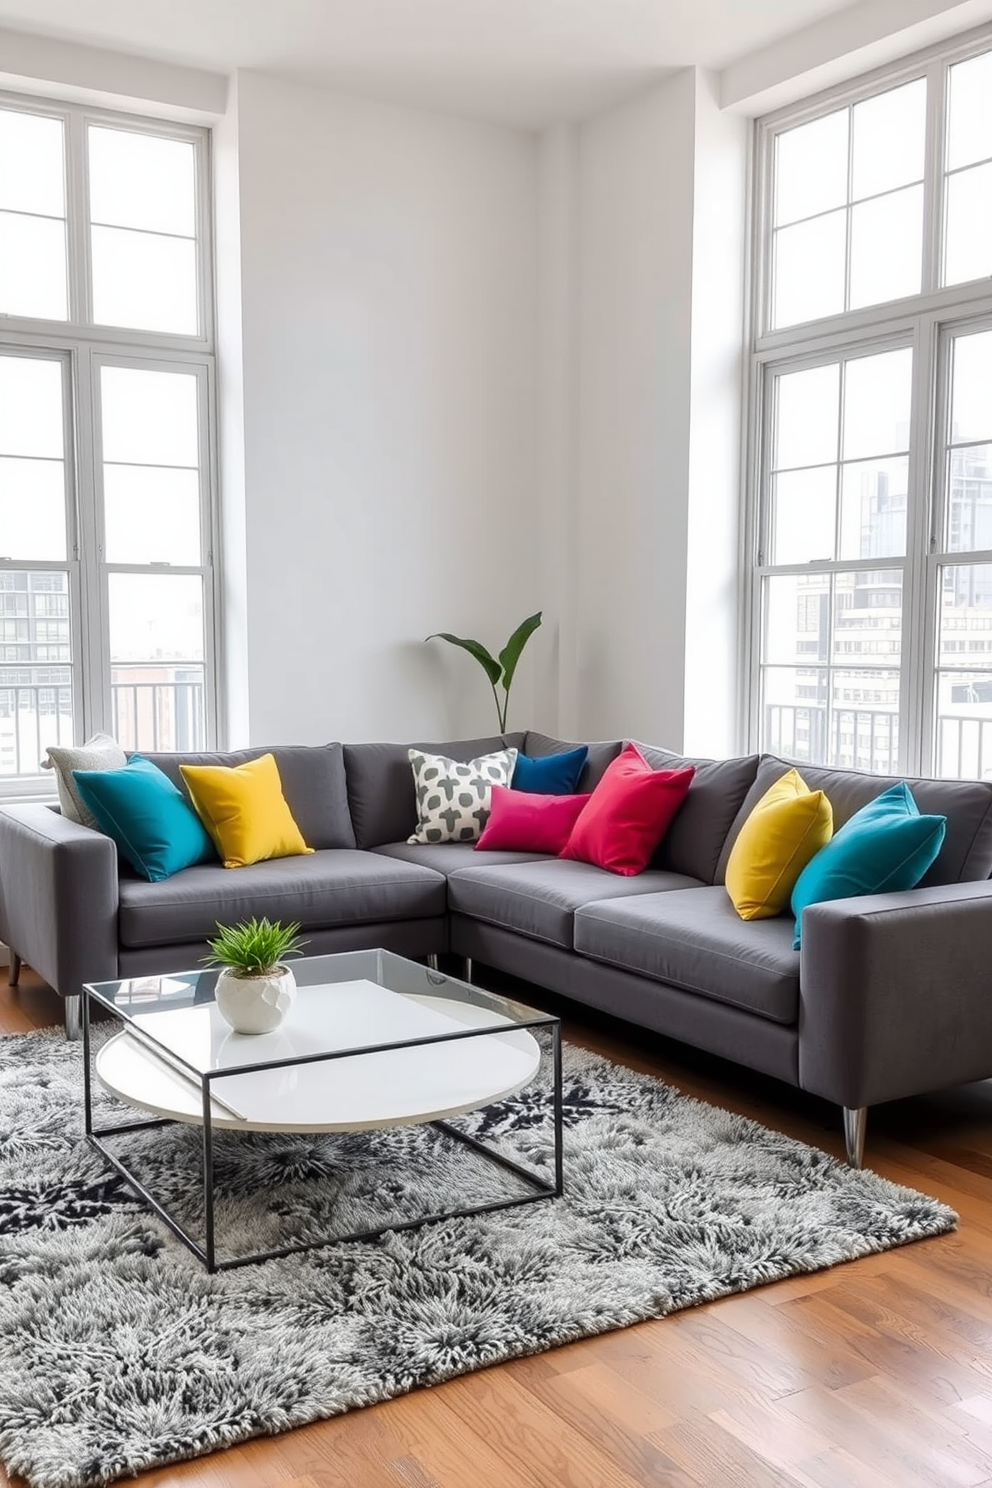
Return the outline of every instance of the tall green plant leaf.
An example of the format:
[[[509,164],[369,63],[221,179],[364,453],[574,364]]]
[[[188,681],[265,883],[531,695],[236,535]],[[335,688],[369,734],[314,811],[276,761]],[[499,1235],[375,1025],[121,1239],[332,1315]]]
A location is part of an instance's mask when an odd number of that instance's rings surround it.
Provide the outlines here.
[[[541,624],[543,612],[539,611],[522,622],[510,637],[499,655],[499,660],[502,670],[502,685],[508,694],[519,659],[526,644],[530,637]]]
[[[440,638],[455,646],[462,648],[475,658],[484,669],[493,688],[499,681],[503,670],[500,664],[481,643],[473,639],[459,637],[452,634],[443,632],[430,634],[426,639]]]

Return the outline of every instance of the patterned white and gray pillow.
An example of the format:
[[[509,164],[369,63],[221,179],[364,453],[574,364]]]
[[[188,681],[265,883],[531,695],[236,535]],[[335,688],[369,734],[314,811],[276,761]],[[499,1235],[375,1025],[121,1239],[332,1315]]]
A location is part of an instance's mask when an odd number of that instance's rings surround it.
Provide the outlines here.
[[[80,796],[72,774],[72,770],[108,770],[124,768],[127,763],[127,755],[115,739],[104,733],[97,733],[82,745],[73,747],[50,746],[41,767],[55,771],[60,803],[63,815],[78,824],[101,830],[95,818]]]
[[[433,844],[448,842],[470,842],[478,839],[489,817],[492,785],[509,786],[518,752],[514,747],[479,757],[467,763],[459,763],[447,757],[429,754],[413,749],[407,750],[414,776],[419,820],[416,831],[406,840],[410,843]]]

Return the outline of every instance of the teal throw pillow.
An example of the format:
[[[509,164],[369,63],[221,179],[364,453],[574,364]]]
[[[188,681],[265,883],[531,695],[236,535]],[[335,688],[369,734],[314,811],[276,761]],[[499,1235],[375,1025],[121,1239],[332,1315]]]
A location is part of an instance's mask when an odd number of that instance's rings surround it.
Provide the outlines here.
[[[800,947],[802,911],[810,905],[842,898],[908,890],[916,886],[939,854],[946,832],[946,816],[921,815],[908,785],[902,782],[888,789],[852,816],[810,861],[797,880],[790,903],[796,918],[795,949]]]
[[[164,773],[141,755],[133,755],[125,767],[114,770],[72,772],[78,791],[102,831],[114,840],[120,852],[137,873],[149,881],[158,882],[194,864],[217,859],[214,845],[191,805]]]

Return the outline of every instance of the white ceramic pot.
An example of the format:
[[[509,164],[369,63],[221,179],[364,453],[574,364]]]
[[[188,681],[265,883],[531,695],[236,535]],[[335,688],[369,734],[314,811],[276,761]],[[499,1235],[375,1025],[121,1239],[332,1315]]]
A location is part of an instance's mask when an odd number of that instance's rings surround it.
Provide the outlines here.
[[[239,976],[226,966],[219,972],[215,988],[215,998],[221,1015],[235,1031],[245,1034],[258,1034],[270,1032],[281,1024],[295,997],[296,982],[291,969],[281,965],[269,974],[247,977]]]

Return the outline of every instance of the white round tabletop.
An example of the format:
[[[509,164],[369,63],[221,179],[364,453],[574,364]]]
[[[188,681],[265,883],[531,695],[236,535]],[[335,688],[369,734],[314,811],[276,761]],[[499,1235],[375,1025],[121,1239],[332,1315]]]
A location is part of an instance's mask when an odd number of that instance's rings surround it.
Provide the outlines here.
[[[228,1076],[212,1083],[211,1125],[219,1129],[278,1132],[323,1132],[364,1130],[428,1122],[469,1112],[510,1096],[530,1083],[538,1071],[542,1052],[532,1033],[507,1021],[506,1029],[473,1038],[340,1057]],[[156,1116],[199,1125],[203,1118],[200,1079],[126,1027],[99,1050],[95,1063],[101,1085],[128,1104]],[[300,1050],[300,1025],[306,1014],[297,1002],[283,1027],[267,1035],[222,1034],[214,1068],[293,1057]],[[451,1021],[452,1001],[438,998],[406,996],[402,1001],[422,1008],[425,1032]],[[493,1025],[493,1012],[460,1002],[455,1026]],[[189,1010],[216,1020],[216,1007]],[[391,1034],[383,1028],[377,1037],[363,1042],[387,1042]]]

